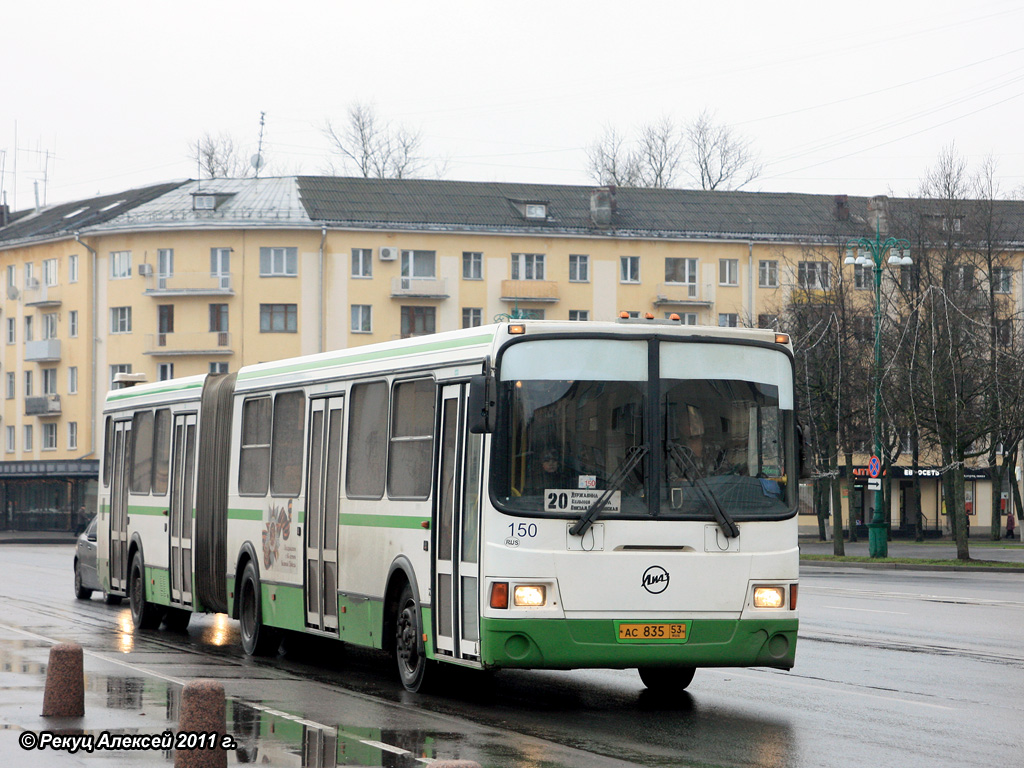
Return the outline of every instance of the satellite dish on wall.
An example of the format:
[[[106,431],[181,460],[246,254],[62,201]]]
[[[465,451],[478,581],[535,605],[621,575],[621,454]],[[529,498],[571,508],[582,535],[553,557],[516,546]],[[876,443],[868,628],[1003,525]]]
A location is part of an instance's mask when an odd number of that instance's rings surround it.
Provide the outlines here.
[[[251,158],[250,162],[252,167],[258,172],[263,166],[265,162],[260,153],[255,153]]]
[[[8,285],[7,290],[7,295],[10,300],[17,300],[20,298],[20,294],[17,288],[12,285]]]

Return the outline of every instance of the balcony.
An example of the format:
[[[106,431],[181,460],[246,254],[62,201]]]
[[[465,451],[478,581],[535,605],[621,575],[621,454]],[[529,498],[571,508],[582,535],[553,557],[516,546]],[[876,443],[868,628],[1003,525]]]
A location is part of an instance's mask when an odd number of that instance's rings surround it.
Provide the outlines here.
[[[59,307],[62,302],[62,286],[57,285],[55,286],[40,284],[36,281],[33,287],[25,289],[23,293],[23,299],[25,306],[42,307],[40,308],[53,307]]]
[[[559,301],[558,284],[553,281],[531,280],[501,280],[501,301],[510,301],[546,302],[551,303]]]
[[[144,355],[165,356],[212,355],[232,355],[235,351],[230,347],[231,341],[231,334],[226,332],[207,332],[175,333],[168,333],[146,334],[145,339]]]
[[[146,295],[159,297],[178,296],[217,296],[234,295],[232,274],[212,274],[208,272],[191,273],[177,273],[169,275],[153,274],[143,277],[147,282]]]
[[[42,396],[25,398],[25,415],[48,416],[57,416],[61,414],[61,403],[60,396],[56,394],[51,394]]]
[[[58,362],[61,358],[61,342],[57,339],[48,339],[44,340],[25,342],[25,354],[24,358],[26,362]]]
[[[392,279],[391,292],[391,298],[408,298],[445,299],[449,297],[445,278],[421,278],[400,277]]]
[[[654,305],[702,306],[706,307],[711,306],[713,302],[709,297],[710,292],[707,286],[703,287],[695,283],[678,283],[664,282],[657,285],[657,295],[654,301]]]

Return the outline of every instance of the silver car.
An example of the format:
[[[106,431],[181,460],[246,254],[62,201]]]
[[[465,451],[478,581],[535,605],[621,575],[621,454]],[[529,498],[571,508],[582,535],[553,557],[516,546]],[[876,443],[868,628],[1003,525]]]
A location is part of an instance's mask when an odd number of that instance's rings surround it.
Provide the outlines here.
[[[93,592],[102,590],[98,577],[97,564],[97,547],[96,540],[97,518],[94,517],[83,532],[78,538],[74,560],[74,580],[75,594],[78,599],[85,600],[90,599]],[[105,602],[112,605],[119,604],[123,598],[116,595],[105,594]]]

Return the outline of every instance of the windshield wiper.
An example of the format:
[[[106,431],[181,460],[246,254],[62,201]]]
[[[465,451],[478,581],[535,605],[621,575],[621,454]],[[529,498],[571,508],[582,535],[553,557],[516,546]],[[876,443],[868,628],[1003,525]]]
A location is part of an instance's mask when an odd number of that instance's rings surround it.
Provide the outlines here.
[[[722,507],[714,493],[707,484],[704,475],[694,461],[690,450],[683,447],[677,442],[671,440],[666,443],[667,451],[684,475],[689,478],[692,486],[696,488],[707,505],[712,512],[718,524],[728,538],[735,538],[739,536],[739,530],[735,522]]]
[[[646,446],[641,445],[631,447],[627,455],[607,481],[607,487],[598,498],[594,501],[583,515],[569,530],[569,534],[582,536],[587,532],[597,517],[607,505],[615,491],[619,490],[628,476],[648,451]]]

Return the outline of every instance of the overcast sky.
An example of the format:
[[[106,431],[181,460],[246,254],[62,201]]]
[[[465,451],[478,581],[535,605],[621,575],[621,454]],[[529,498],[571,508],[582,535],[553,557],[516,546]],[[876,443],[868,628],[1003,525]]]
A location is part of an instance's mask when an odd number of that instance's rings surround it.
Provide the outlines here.
[[[996,160],[1004,193],[1024,186],[1024,4],[1020,0],[757,3],[577,0],[573,2],[345,1],[338,0],[129,2],[37,0],[5,6],[0,62],[5,82],[0,95],[0,162],[3,190],[14,209],[33,205],[37,181],[40,197],[50,204],[198,175],[189,147],[205,132],[231,134],[248,155],[255,153],[264,111],[263,153],[269,174],[324,173],[329,150],[321,128],[327,118],[341,123],[352,102],[371,102],[379,116],[423,132],[425,154],[445,160],[445,179],[587,184],[586,149],[609,125],[626,134],[666,116],[683,124],[705,109],[752,141],[765,165],[763,175],[747,189],[857,195],[912,193],[943,147],[953,144],[973,168],[990,153]]]

